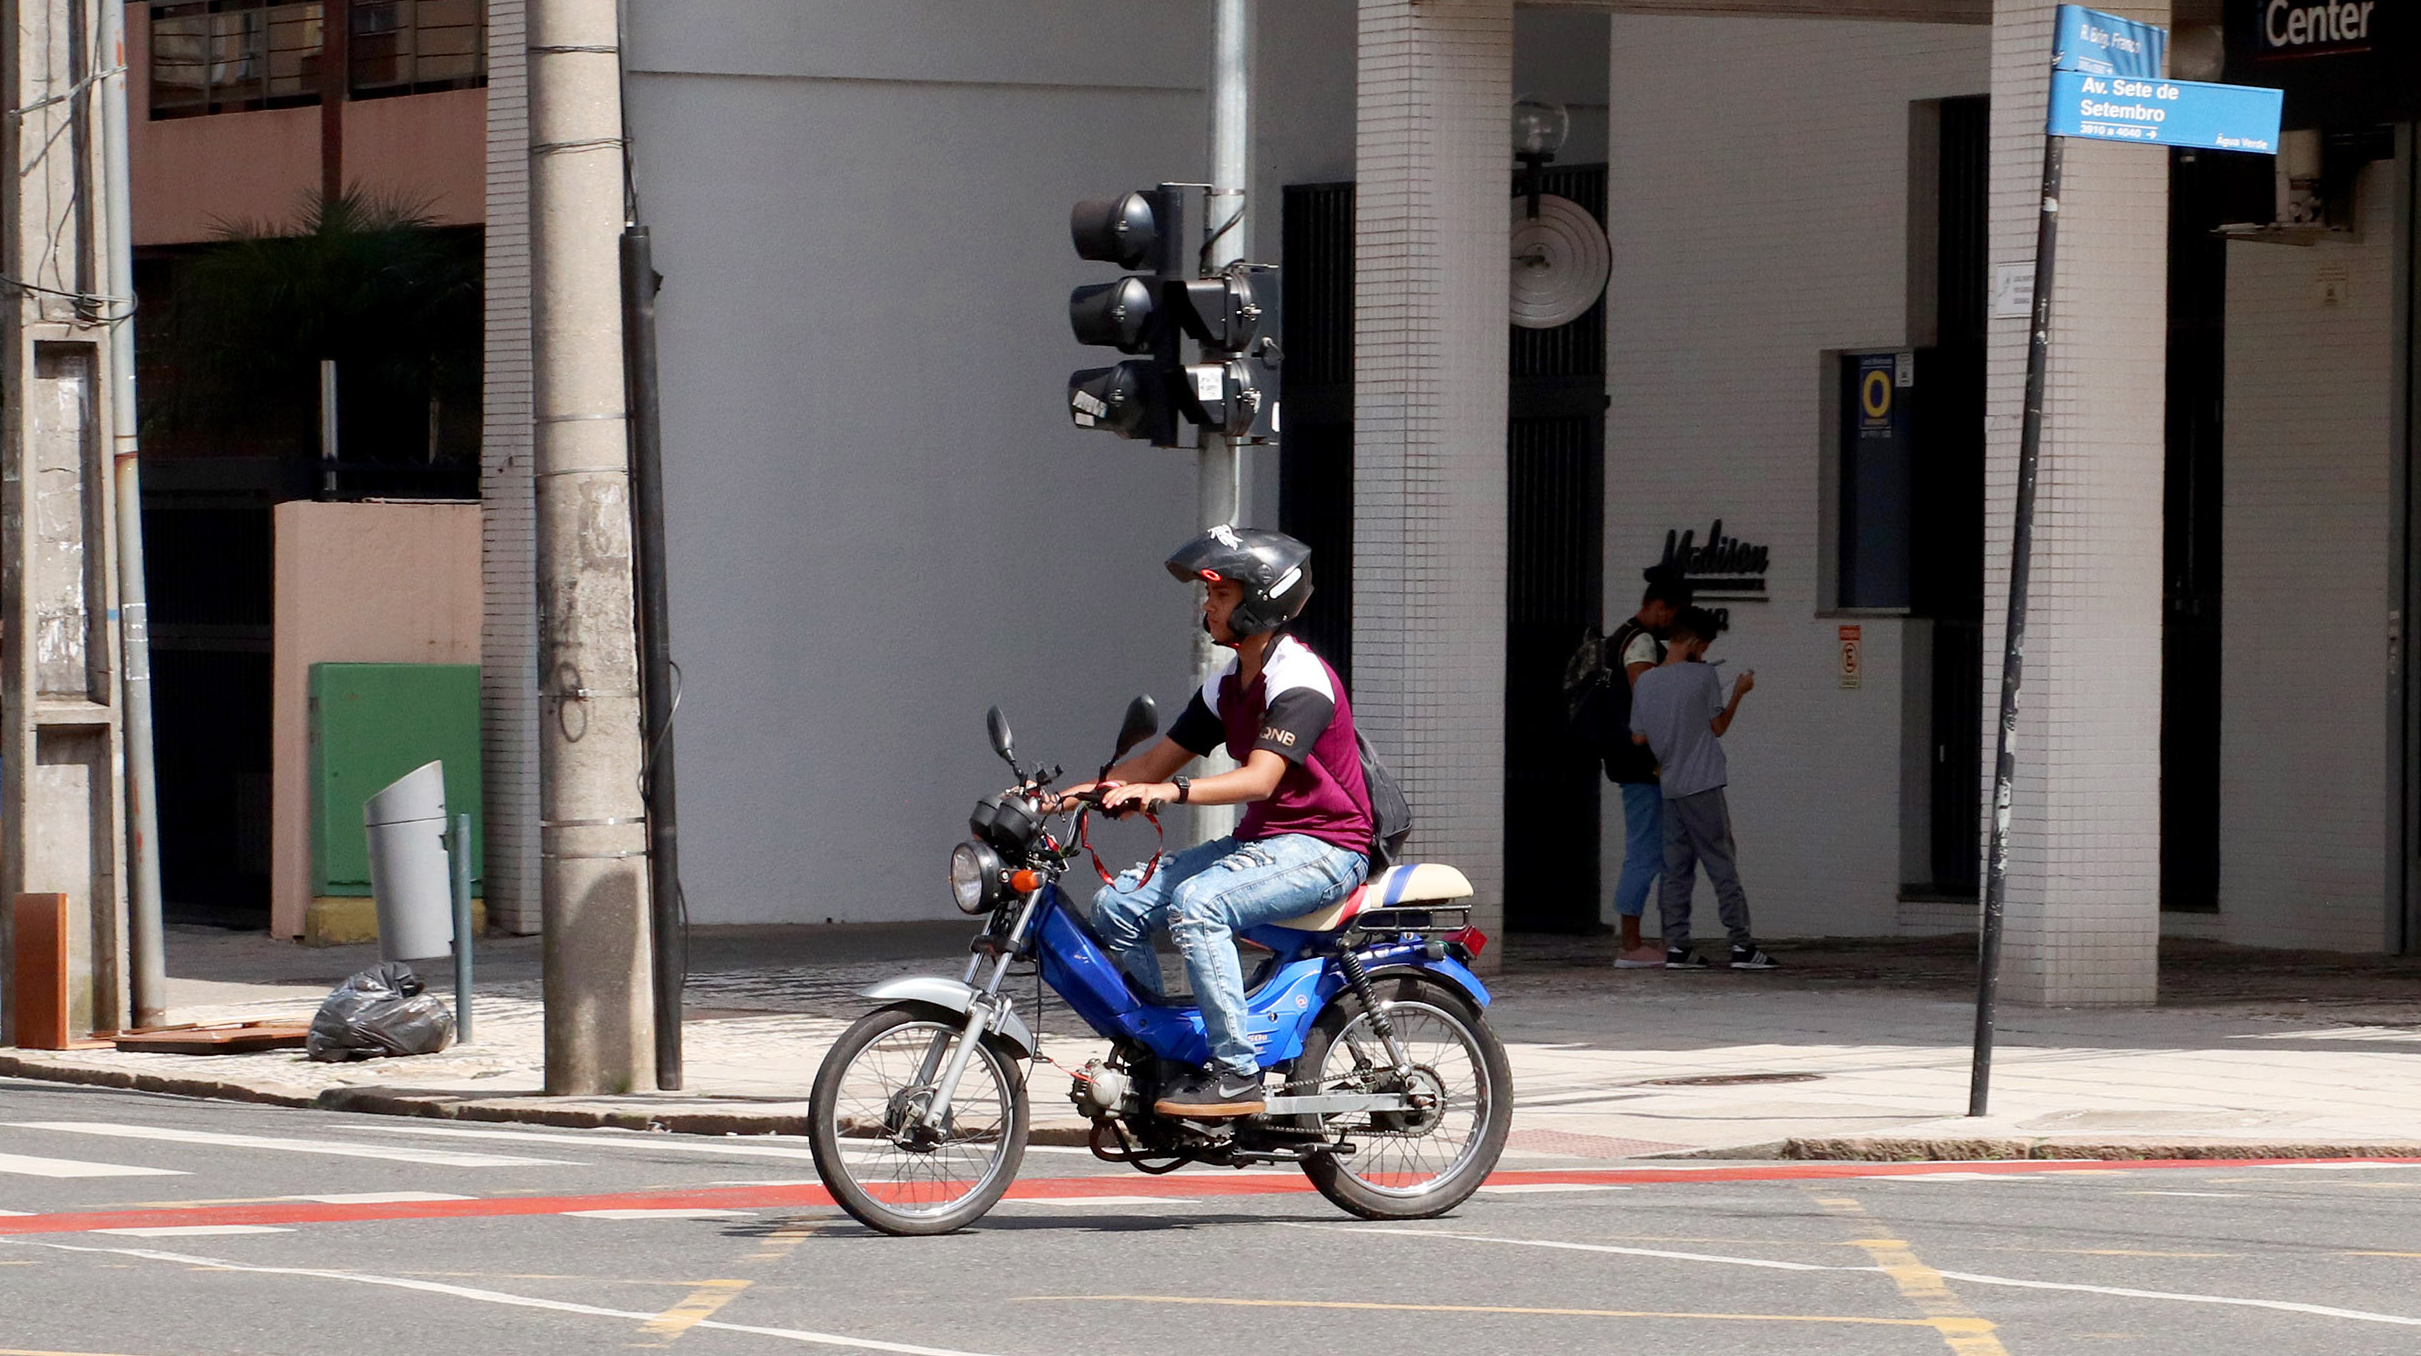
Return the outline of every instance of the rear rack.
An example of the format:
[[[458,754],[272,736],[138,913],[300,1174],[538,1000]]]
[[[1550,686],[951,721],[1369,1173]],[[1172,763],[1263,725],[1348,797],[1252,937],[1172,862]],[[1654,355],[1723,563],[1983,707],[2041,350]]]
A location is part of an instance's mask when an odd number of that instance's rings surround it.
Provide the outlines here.
[[[1365,932],[1431,932],[1446,931],[1467,927],[1470,921],[1471,905],[1459,903],[1426,903],[1418,905],[1402,905],[1363,909],[1352,922],[1354,929]]]

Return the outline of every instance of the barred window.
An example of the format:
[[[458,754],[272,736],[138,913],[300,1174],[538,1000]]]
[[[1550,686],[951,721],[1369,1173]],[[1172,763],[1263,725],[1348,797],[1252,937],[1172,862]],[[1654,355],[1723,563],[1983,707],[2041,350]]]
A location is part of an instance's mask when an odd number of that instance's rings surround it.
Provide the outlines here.
[[[321,87],[323,4],[318,0],[277,4],[267,0],[152,0],[150,116],[156,119],[314,104]],[[485,0],[337,0],[349,9],[349,98],[357,100],[486,84]]]

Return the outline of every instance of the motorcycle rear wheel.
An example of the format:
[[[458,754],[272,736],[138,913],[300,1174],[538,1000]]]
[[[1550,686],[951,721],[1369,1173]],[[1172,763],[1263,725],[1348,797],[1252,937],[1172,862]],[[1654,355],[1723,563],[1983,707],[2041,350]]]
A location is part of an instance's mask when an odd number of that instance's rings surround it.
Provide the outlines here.
[[[816,1078],[810,1102],[810,1145],[819,1174],[838,1205],[858,1221],[887,1235],[942,1235],[965,1227],[989,1212],[1016,1178],[1029,1133],[1029,1100],[1014,1051],[997,1036],[987,1038],[968,1061],[939,1133],[920,1141],[913,1124],[932,1096],[932,1079],[963,1035],[964,1016],[930,1004],[904,1003],[875,1010],[853,1024],[830,1049]]]
[[[1438,1097],[1438,1107],[1417,1123],[1400,1123],[1404,1113],[1348,1113],[1301,1118],[1303,1126],[1356,1144],[1353,1156],[1320,1155],[1303,1162],[1305,1175],[1322,1195],[1351,1214],[1374,1220],[1428,1219],[1448,1212],[1466,1200],[1495,1168],[1509,1135],[1512,1106],[1510,1067],[1503,1048],[1475,1006],[1458,989],[1424,975],[1376,977],[1371,984],[1425,1090]],[[1360,999],[1350,992],[1339,995],[1308,1032],[1292,1083],[1307,1092],[1370,1091],[1393,1080],[1388,1057]]]

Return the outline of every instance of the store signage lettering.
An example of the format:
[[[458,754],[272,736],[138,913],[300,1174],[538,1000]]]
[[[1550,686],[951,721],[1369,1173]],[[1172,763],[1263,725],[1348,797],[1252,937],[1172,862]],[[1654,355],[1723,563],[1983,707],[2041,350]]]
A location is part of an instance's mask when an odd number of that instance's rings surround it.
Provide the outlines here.
[[[2274,49],[2305,48],[2320,45],[2342,45],[2368,42],[2374,0],[2357,3],[2296,4],[2288,0],[2270,0],[2264,11],[2262,32],[2267,45]]]
[[[2285,125],[2298,128],[2421,120],[2421,36],[2421,4],[2413,0],[2225,0],[2227,82],[2281,88],[2285,93]]]
[[[1701,542],[1696,529],[1668,530],[1659,569],[1681,575],[1699,595],[1753,599],[1765,598],[1769,548],[1724,535],[1722,519],[1715,519]]]

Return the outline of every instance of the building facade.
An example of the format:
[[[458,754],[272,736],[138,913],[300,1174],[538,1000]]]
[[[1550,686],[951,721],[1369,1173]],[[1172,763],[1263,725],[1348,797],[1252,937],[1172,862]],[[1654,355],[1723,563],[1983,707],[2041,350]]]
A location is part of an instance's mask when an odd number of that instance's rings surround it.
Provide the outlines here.
[[[1516,656],[1537,590],[1539,462],[1519,447],[1533,343],[1504,323],[1512,98],[1540,92],[1574,111],[1560,184],[1597,180],[1614,264],[1598,311],[1603,418],[1582,438],[1586,597],[1606,623],[1627,613],[1641,570],[1679,552],[1732,623],[1718,653],[1760,679],[1731,743],[1733,805],[1760,932],[1883,935],[1971,929],[2007,553],[2052,7],[2046,3],[1512,5],[1501,0],[1311,0],[1259,12],[1251,256],[1308,276],[1349,256],[1349,405],[1302,409],[1298,444],[1253,455],[1250,516],[1328,533],[1312,630],[1349,653],[1357,707],[1412,791],[1422,852],[1463,865],[1489,908],[1518,926],[1586,926],[1622,847],[1610,796],[1588,830],[1522,840],[1539,788],[1576,785],[1537,752],[1538,645]],[[933,863],[991,778],[975,716],[999,701],[1031,747],[1079,763],[1131,689],[1182,702],[1185,605],[1155,566],[1192,520],[1190,459],[1069,428],[1059,387],[1085,356],[1059,329],[1064,290],[1089,278],[1059,228],[1071,201],[1200,173],[1208,8],[1051,2],[1003,12],[724,0],[709,7],[633,5],[627,55],[637,188],[659,258],[691,912],[699,921],[868,920],[940,913]],[[2372,103],[2289,98],[2291,175],[2245,158],[2080,145],[2070,148],[2010,873],[2011,990],[2037,1002],[2141,1001],[2151,995],[2161,934],[2359,950],[2408,947],[2409,744],[2398,648],[2406,585],[2414,110],[2390,106],[2386,74]],[[2260,6],[2120,7],[2178,31],[2178,56],[2257,83]],[[1316,193],[1350,205],[1351,255],[1314,239]],[[2421,18],[2375,10],[2385,42]]]
[[[1764,935],[1898,935],[1971,929],[2004,601],[2052,6],[2015,0],[1562,4],[1475,0],[1301,0],[1258,7],[1249,257],[1288,269],[1289,436],[1247,456],[1247,516],[1314,539],[1320,591],[1304,629],[1348,670],[1359,714],[1411,792],[1419,853],[1462,865],[1497,922],[1541,929],[1593,926],[1623,844],[1614,800],[1558,740],[1555,679],[1582,624],[1621,620],[1647,566],[1678,560],[1731,622],[1717,655],[1760,680],[1728,742],[1742,863]],[[997,779],[979,717],[999,703],[1032,753],[1083,767],[1132,692],[1185,699],[1190,604],[1157,565],[1194,524],[1193,458],[1071,427],[1063,381],[1091,357],[1065,335],[1065,293],[1103,272],[1074,258],[1063,225],[1074,201],[1201,175],[1207,147],[1208,6],[1045,0],[1018,6],[635,0],[624,39],[634,190],[656,245],[689,911],[696,922],[874,921],[945,913],[938,865],[971,802]],[[2011,852],[2009,991],[2036,1002],[2148,999],[2162,934],[2362,951],[2412,946],[2414,714],[2400,668],[2409,598],[2415,185],[2409,53],[2421,14],[2382,2],[2365,34],[2318,42],[2256,2],[2117,8],[2175,31],[2173,74],[2289,86],[2287,156],[2268,159],[2085,145],[2070,147]],[[433,168],[451,219],[483,223],[486,282],[481,458],[489,908],[506,927],[536,928],[539,866],[532,767],[539,626],[530,601],[525,34],[520,0],[491,0],[481,86],[387,102],[478,98],[483,140]],[[1506,121],[1517,94],[1563,104],[1573,127],[1544,183],[1604,229],[1613,264],[1600,302],[1548,331],[1507,326],[1508,233],[1525,209]],[[482,165],[475,213],[454,180]]]

